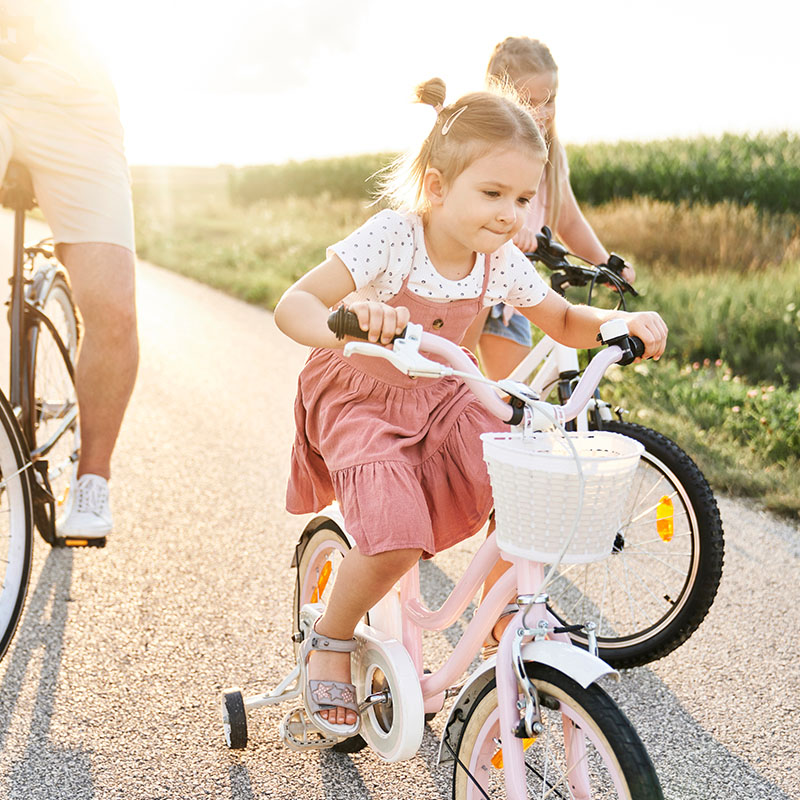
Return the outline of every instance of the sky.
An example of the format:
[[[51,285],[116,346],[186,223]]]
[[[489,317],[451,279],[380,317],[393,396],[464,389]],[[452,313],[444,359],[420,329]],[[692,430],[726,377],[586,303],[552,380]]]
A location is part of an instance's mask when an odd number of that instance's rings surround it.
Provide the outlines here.
[[[482,86],[487,61],[495,44],[510,35],[538,37],[548,45],[559,67],[558,130],[563,142],[638,140],[783,130],[800,131],[800,108],[797,85],[800,75],[800,4],[794,1],[640,0],[506,0],[502,3],[453,0],[227,0],[139,0],[131,4],[108,0],[66,0],[75,5],[85,31],[103,53],[116,84],[125,128],[128,156],[132,164],[240,165],[415,148],[433,125],[433,110],[410,102],[413,86],[429,77],[441,76],[448,85],[448,101]]]

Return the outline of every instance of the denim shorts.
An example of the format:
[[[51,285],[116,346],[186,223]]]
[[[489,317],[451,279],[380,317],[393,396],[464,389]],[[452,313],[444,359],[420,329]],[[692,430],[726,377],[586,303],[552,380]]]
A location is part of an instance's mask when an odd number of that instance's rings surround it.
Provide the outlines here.
[[[482,333],[499,336],[529,348],[532,346],[532,340],[530,322],[522,314],[514,313],[509,322],[508,326],[504,325],[502,320],[503,304],[497,304],[491,309]]]

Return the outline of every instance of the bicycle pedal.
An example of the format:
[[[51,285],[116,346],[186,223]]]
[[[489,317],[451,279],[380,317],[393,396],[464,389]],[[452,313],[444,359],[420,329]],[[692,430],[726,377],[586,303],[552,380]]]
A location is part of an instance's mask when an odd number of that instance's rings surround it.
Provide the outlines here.
[[[107,539],[105,537],[91,538],[75,537],[56,537],[52,546],[66,548],[79,548],[86,547],[105,548]]]
[[[308,717],[304,708],[301,707],[289,712],[280,723],[280,735],[287,747],[296,751],[328,749],[338,743],[340,739],[328,737],[316,728]]]

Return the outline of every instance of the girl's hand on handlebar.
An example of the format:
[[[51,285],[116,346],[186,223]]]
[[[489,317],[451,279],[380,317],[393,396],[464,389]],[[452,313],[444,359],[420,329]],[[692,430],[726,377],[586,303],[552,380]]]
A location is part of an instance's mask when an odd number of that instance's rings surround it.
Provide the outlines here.
[[[390,344],[395,336],[401,333],[409,323],[410,314],[407,308],[402,306],[395,307],[376,301],[359,301],[349,305],[348,310],[356,314],[361,329],[368,333],[368,340],[373,343]]]
[[[665,349],[668,332],[666,324],[657,312],[649,311],[625,313],[624,318],[628,325],[630,334],[641,339],[645,347],[643,358],[651,358],[658,361]]]

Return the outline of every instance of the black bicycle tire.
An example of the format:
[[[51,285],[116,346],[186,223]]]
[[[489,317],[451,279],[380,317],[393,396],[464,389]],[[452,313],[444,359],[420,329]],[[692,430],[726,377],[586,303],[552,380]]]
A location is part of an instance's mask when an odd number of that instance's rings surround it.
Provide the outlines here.
[[[693,460],[677,444],[661,433],[636,423],[621,421],[610,421],[602,423],[602,429],[628,436],[642,443],[646,451],[662,462],[680,482],[692,506],[697,523],[697,564],[688,594],[674,618],[649,638],[626,645],[623,641],[631,639],[633,635],[627,636],[612,646],[598,640],[600,657],[616,668],[626,668],[643,665],[662,658],[682,645],[697,629],[708,614],[719,588],[724,560],[724,534],[718,507],[710,486]],[[587,647],[585,635],[572,633],[571,637],[577,645]]]
[[[29,377],[30,383],[29,397],[31,398],[30,418],[27,422],[27,427],[30,432],[30,446],[33,451],[37,445],[35,434],[36,430],[35,409],[33,399],[36,395],[37,359],[40,329],[42,322],[35,322],[31,325],[28,343],[28,363],[30,367]],[[80,326],[71,289],[68,282],[63,275],[57,274],[48,288],[47,295],[42,298],[36,298],[43,310],[46,306],[48,299],[57,291],[61,291],[66,296],[67,304],[76,333],[75,345],[76,349],[80,338]],[[53,529],[44,506],[34,503],[34,521],[37,529],[44,540],[50,544],[54,544],[47,533]],[[67,370],[74,387],[74,364],[70,364],[71,368]],[[61,358],[66,357],[61,352]]]
[[[540,701],[547,700],[548,695],[557,700],[557,692],[562,693],[572,701],[570,705],[579,708],[602,736],[615,757],[633,800],[663,800],[663,794],[654,766],[640,738],[624,713],[604,690],[595,683],[584,688],[563,673],[547,665],[529,662],[526,666],[527,675],[534,683],[540,694]],[[492,703],[492,708],[496,707],[496,697],[491,697],[497,686],[494,676],[481,691],[468,710],[456,742],[452,790],[453,800],[464,800],[459,787],[466,787],[470,780],[463,767],[471,761],[464,749],[470,735],[474,736],[478,733],[473,730],[475,722],[484,714],[484,720],[476,724],[484,725],[487,716],[481,708],[482,703]]]
[[[33,517],[30,469],[25,469],[27,453],[16,419],[6,397],[0,391],[0,436],[4,436],[8,441],[20,481],[24,511],[25,539],[22,568],[19,584],[11,614],[0,635],[0,660],[6,654],[23,613],[29,583],[33,548]],[[6,578],[4,574],[1,586],[6,588]],[[10,561],[4,568],[8,569]]]

